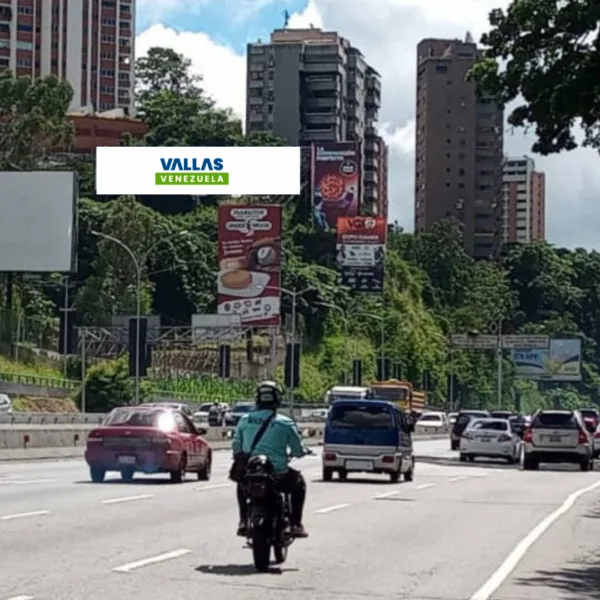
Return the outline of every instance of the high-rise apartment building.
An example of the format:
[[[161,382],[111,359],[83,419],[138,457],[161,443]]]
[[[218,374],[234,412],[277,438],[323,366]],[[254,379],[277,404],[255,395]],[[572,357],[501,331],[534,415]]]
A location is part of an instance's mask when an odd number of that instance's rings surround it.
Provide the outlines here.
[[[135,0],[0,0],[0,70],[8,69],[17,75],[37,77],[53,74],[59,78],[68,80],[74,89],[74,95],[70,109],[75,111],[85,106],[99,112],[121,107],[133,115],[134,101],[133,88],[134,84]]]
[[[502,243],[502,173],[503,151],[503,110],[493,98],[477,95],[474,82],[468,80],[467,76],[479,54],[476,45],[468,33],[465,41],[457,40],[425,39],[417,46],[417,79],[415,193],[415,233],[426,232],[435,222],[453,217],[463,224],[467,251],[476,258],[486,258],[496,255]]]
[[[503,177],[503,210],[504,218],[503,239],[504,243],[519,242],[525,243],[545,239],[545,174],[535,170],[535,163],[530,157],[524,156],[522,157],[509,157],[505,159]]]
[[[337,33],[312,29],[280,29],[273,32],[268,43],[259,42],[248,45],[246,131],[268,131],[279,135],[291,145],[309,146],[312,142],[327,141],[357,141],[363,145],[363,199],[369,210],[374,211],[377,205],[379,188],[378,134],[376,128],[381,99],[381,77],[366,61],[361,52]]]

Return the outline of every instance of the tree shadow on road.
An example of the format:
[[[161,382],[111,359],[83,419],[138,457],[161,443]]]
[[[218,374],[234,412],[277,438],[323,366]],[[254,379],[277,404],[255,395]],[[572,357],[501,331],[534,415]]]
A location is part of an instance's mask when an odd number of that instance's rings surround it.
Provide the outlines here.
[[[597,600],[600,596],[600,553],[595,556],[587,558],[585,563],[578,562],[569,563],[564,567],[555,571],[538,571],[526,578],[516,580],[516,586],[526,588],[539,587],[545,590],[560,590],[564,594],[563,599],[571,598],[578,600]]]
[[[299,569],[272,567],[265,573],[259,573],[253,565],[246,564],[240,565],[230,564],[228,565],[201,565],[195,568],[195,571],[205,574],[220,576],[228,576],[232,577],[241,576],[263,575],[267,574],[276,575],[281,575],[286,572],[297,572]]]

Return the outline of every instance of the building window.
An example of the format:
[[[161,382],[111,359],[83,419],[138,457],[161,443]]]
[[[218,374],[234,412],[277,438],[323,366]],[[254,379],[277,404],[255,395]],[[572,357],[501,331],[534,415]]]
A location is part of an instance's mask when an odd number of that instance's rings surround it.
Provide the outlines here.
[[[17,29],[19,30],[17,31],[28,32],[33,32],[33,27],[32,25],[22,24],[18,24]]]

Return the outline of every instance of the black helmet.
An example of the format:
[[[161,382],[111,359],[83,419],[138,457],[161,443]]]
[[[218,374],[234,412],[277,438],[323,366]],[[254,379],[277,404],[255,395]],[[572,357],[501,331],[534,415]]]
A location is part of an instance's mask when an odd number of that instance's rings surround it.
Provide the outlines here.
[[[280,387],[275,381],[263,381],[256,387],[256,403],[257,407],[262,408],[276,409],[280,406],[282,398],[282,392]]]

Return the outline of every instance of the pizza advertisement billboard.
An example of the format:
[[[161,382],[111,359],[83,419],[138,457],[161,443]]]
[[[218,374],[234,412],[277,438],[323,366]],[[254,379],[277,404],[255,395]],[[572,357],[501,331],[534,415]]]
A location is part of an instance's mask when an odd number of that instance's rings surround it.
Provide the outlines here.
[[[312,181],[313,213],[315,225],[318,229],[326,231],[336,228],[338,219],[342,217],[353,217],[358,215],[360,202],[362,174],[362,155],[361,144],[356,142],[318,142],[312,145]]]
[[[356,291],[369,292],[382,292],[384,283],[385,255],[387,236],[387,222],[386,218],[362,217],[339,217],[337,224],[337,243],[336,247],[337,261],[341,274],[342,284]]]
[[[280,205],[244,205],[222,204],[218,210],[218,315],[240,315],[242,326],[264,327],[280,325],[281,290],[281,243],[282,211]]]

